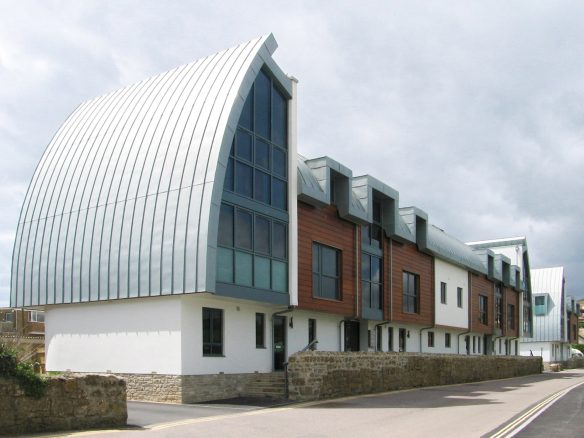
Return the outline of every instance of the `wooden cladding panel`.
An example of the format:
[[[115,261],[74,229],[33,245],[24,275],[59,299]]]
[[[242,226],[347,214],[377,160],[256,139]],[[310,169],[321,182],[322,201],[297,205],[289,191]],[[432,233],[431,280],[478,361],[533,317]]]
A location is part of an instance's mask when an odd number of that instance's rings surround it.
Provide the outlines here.
[[[298,246],[299,260],[298,273],[299,309],[330,312],[344,316],[354,316],[355,310],[355,239],[359,236],[355,236],[355,225],[338,217],[336,206],[330,206],[323,208],[317,208],[298,202]],[[313,296],[312,276],[312,247],[314,241],[341,250],[341,300],[334,300],[318,298]]]
[[[434,266],[432,257],[419,251],[416,245],[412,244],[406,245],[391,241],[392,263],[392,271],[393,303],[392,320],[396,322],[430,325],[433,323],[434,305]],[[420,280],[419,301],[419,313],[407,313],[403,311],[403,274],[404,270],[419,275]]]
[[[471,289],[471,331],[481,333],[492,334],[494,326],[494,284],[483,275],[476,275],[472,274],[471,279],[472,284]],[[479,300],[479,294],[488,297],[488,307],[487,311],[488,325],[481,324],[479,316],[480,314]]]

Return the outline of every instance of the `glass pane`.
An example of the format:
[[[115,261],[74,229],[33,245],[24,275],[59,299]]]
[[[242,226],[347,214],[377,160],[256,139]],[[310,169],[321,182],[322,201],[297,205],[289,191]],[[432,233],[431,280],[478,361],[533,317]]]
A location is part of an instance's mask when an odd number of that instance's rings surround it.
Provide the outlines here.
[[[255,222],[254,237],[254,251],[257,252],[269,255],[270,251],[270,221],[266,218],[262,216],[256,216]]]
[[[218,244],[226,246],[233,247],[233,225],[234,217],[233,219],[234,210],[233,206],[225,204],[221,204],[219,221],[218,238]]]
[[[236,192],[244,196],[251,198],[253,193],[252,186],[253,175],[253,171],[252,167],[247,165],[240,162],[236,162]]]
[[[313,274],[313,295],[316,296],[321,296],[320,283],[320,276],[317,274]]]
[[[378,247],[376,248],[381,248],[382,235],[380,226],[373,224],[375,225],[371,225],[371,246]]]
[[[272,151],[273,157],[273,173],[286,179],[287,171],[286,153],[277,147],[273,147]]]
[[[211,323],[210,310],[208,309],[203,308],[203,343],[207,343],[211,341]]]
[[[270,146],[265,142],[257,139],[255,143],[255,161],[256,165],[260,166],[270,171]]]
[[[366,254],[362,254],[362,279],[365,280],[370,280],[371,278],[370,256]]]
[[[265,319],[265,315],[262,313],[256,313],[256,347],[265,347],[264,336],[265,328],[264,330]]]
[[[240,117],[239,124],[240,125],[250,130],[253,130],[253,98],[254,90],[252,86],[247,97]]]
[[[282,292],[287,292],[288,290],[287,267],[287,263],[272,260],[272,290]]]
[[[338,268],[337,257],[337,251],[331,248],[323,246],[321,247],[322,259],[322,273],[329,276],[334,277],[338,275],[338,271],[337,266]]]
[[[362,281],[361,285],[363,297],[363,300],[364,306],[368,307],[372,307],[371,302],[371,290],[370,283],[365,281]]]
[[[255,132],[267,139],[270,139],[270,103],[271,81],[263,71],[260,72],[257,77],[254,85],[255,89],[255,104],[254,108],[255,126]]]
[[[235,247],[242,248],[250,250],[252,249],[252,215],[246,211],[238,209],[235,216]]]
[[[241,158],[251,162],[252,160],[252,138],[250,134],[238,129],[236,137],[236,154],[238,158]]]
[[[370,241],[369,234],[370,234],[369,229],[369,225],[365,225],[361,226],[361,234],[362,244],[367,245],[371,244],[370,243]]]
[[[234,162],[233,158],[229,158],[225,176],[224,189],[225,190],[234,191]]]
[[[378,201],[373,201],[373,221],[378,224],[381,223],[381,203]]]
[[[274,222],[273,225],[272,248],[272,256],[278,258],[285,259],[287,254],[287,245],[286,226],[278,222]]]
[[[371,256],[371,281],[379,283],[380,281],[381,283],[381,259],[377,257]]]
[[[222,341],[222,318],[221,311],[215,311],[213,312],[212,323],[212,342],[215,343],[221,343]]]
[[[321,292],[321,296],[327,298],[336,299],[338,296],[337,291],[338,285],[338,281],[334,278],[322,276],[321,279],[321,285],[322,289]]]
[[[272,200],[271,205],[282,210],[286,210],[287,206],[287,200],[286,183],[278,178],[272,178]]]
[[[262,257],[256,256],[254,258],[254,277],[255,287],[265,289],[270,289],[270,259]]]
[[[371,283],[370,288],[371,286],[371,308],[380,309],[381,309],[381,300],[382,298],[381,293],[380,284],[375,283]]]
[[[237,251],[235,255],[235,283],[239,285],[248,286],[252,286],[252,254],[244,253]]]
[[[269,204],[270,200],[270,176],[267,174],[259,170],[255,170],[254,191],[254,199],[264,203]]]
[[[313,244],[313,252],[312,256],[313,264],[313,272],[320,272],[320,246],[316,244]]]
[[[217,281],[229,283],[233,283],[234,268],[233,265],[233,250],[220,247],[217,250]]]
[[[272,141],[277,144],[284,147],[286,146],[286,140],[287,134],[286,130],[287,120],[287,103],[282,94],[274,87],[272,95]]]

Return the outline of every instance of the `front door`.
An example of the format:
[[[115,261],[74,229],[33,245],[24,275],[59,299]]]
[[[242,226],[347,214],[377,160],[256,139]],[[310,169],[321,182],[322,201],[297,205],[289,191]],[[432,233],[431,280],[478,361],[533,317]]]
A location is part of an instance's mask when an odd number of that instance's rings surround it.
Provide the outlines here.
[[[273,323],[273,344],[274,366],[274,370],[278,371],[284,369],[284,364],[286,360],[286,316],[274,316]]]
[[[360,351],[360,323],[357,321],[345,321],[345,351]]]
[[[400,328],[399,331],[399,351],[402,352],[406,352],[406,329],[402,328]]]

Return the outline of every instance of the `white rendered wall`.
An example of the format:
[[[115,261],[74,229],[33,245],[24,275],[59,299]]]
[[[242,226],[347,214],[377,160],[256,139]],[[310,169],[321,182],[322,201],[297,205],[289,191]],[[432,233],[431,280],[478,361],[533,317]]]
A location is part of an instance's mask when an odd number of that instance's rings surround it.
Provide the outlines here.
[[[299,311],[295,311],[288,315],[288,318],[293,317],[293,328],[288,327],[288,357],[306,347],[308,343],[308,319],[316,319],[316,338],[319,342],[316,346],[316,350],[321,351],[339,351],[340,334],[344,327],[338,323],[343,319],[341,317],[322,313]]]
[[[409,333],[409,337],[406,336],[406,352],[420,352],[420,329],[423,327],[409,324],[392,323],[384,326],[383,337],[383,351],[387,351],[388,345],[388,332],[387,327],[393,327],[393,351],[399,351],[399,329],[402,328],[406,329],[406,333]],[[424,341],[427,338],[423,337]]]
[[[523,356],[529,356],[532,354],[535,356],[541,356],[544,362],[550,362],[557,359],[552,359],[552,344],[548,342],[520,342],[520,354]]]
[[[274,312],[282,309],[281,307],[265,306],[241,300],[235,300],[216,297],[210,294],[193,294],[183,297],[182,316],[182,368],[184,374],[246,373],[259,372],[271,372],[273,367],[272,344],[272,330],[271,317]],[[203,307],[223,310],[223,357],[213,357],[203,356],[202,333],[202,311]],[[255,313],[265,313],[265,348],[256,348],[255,327]]]
[[[468,272],[452,264],[448,263],[436,258],[435,261],[435,324],[452,327],[468,328],[468,290]],[[441,303],[441,281],[447,284],[447,297],[446,304]],[[457,298],[457,289],[459,286],[463,291],[462,307],[458,307]]]
[[[181,335],[180,331],[181,319],[181,297],[155,297],[120,301],[46,306],[45,325],[46,370],[51,371],[59,371],[137,373],[158,373],[181,374]]]

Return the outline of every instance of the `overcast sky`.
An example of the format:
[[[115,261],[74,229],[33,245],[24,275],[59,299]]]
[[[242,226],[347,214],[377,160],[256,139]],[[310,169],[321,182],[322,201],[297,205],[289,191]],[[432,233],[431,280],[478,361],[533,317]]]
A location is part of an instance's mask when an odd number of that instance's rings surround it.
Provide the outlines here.
[[[328,155],[352,169],[354,175],[369,173],[399,191],[401,206],[415,205],[428,212],[430,221],[463,241],[526,235],[532,267],[566,266],[568,294],[584,297],[584,202],[584,1],[519,2],[313,1],[242,1],[224,2],[194,1],[0,1],[0,306],[8,306],[13,242],[22,202],[36,165],[53,134],[80,102],[272,31],[280,45],[274,57],[284,71],[299,78],[299,152],[308,157]]]

